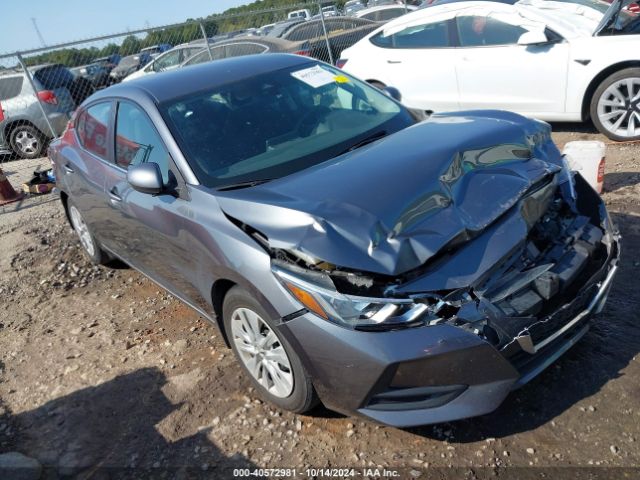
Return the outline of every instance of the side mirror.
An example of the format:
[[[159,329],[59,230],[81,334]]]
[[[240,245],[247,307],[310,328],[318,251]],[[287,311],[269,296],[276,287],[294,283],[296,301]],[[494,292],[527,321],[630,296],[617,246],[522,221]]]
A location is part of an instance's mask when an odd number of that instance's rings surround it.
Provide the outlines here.
[[[383,87],[382,92],[399,102],[401,102],[402,96],[400,92],[397,88],[388,86],[389,87]]]
[[[517,44],[523,46],[544,44],[549,42],[549,41],[544,31],[537,30],[539,31],[530,31],[526,32],[519,37]]]
[[[163,190],[163,180],[159,165],[154,162],[146,162],[129,168],[127,172],[127,182],[138,192],[155,195],[161,193]]]

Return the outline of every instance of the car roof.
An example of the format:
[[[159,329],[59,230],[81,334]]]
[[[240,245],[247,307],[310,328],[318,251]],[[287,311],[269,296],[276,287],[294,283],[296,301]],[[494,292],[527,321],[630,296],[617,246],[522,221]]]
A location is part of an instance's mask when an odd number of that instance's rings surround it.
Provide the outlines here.
[[[284,68],[308,64],[317,60],[297,55],[289,54],[270,53],[265,55],[249,55],[213,61],[165,72],[161,75],[150,75],[142,77],[133,82],[121,83],[99,91],[91,96],[91,100],[121,96],[131,98],[141,95],[149,97],[156,103],[161,103],[165,101],[217,87],[222,85]]]

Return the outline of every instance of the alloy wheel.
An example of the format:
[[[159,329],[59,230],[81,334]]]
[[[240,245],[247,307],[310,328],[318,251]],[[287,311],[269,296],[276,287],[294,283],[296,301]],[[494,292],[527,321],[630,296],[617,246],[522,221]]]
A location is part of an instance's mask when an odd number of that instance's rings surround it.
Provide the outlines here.
[[[291,364],[288,356],[282,344],[273,329],[255,312],[247,308],[237,308],[231,315],[232,338],[240,359],[253,377],[267,392],[276,397],[285,398],[292,394],[294,382]]]
[[[613,83],[603,92],[598,101],[597,108],[597,112],[598,118],[606,130],[618,136],[628,138],[635,137],[640,134],[640,77],[627,77]]]
[[[88,228],[81,215],[75,206],[72,205],[69,210],[69,213],[72,225],[78,236],[83,247],[92,258],[95,254],[96,249]]]
[[[15,144],[20,151],[22,153],[26,155],[32,155],[39,151],[39,139],[32,133],[26,130],[20,130],[15,136]]]

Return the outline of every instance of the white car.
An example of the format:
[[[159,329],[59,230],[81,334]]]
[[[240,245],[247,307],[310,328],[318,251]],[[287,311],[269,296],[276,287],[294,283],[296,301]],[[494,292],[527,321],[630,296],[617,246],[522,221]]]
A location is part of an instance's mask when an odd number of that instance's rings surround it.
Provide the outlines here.
[[[186,60],[205,47],[203,40],[202,44],[187,44],[178,46],[161,54],[156,58],[150,62],[143,68],[129,75],[121,81],[125,82],[148,75],[170,70],[177,68]]]
[[[306,9],[300,9],[302,10],[298,10],[290,12],[289,12],[287,17],[289,20],[292,19],[296,19],[300,18],[305,20],[309,20],[312,16],[310,10]]]
[[[604,15],[593,8],[582,8],[570,3],[534,0],[523,0],[513,5],[482,1],[442,4],[415,11],[389,22],[343,52],[338,65],[347,71],[380,87],[387,85],[397,87],[408,107],[431,111],[443,111],[494,108],[509,110],[547,121],[584,121],[591,117],[597,129],[613,140],[640,140],[640,18],[619,8],[621,2],[616,0]]]

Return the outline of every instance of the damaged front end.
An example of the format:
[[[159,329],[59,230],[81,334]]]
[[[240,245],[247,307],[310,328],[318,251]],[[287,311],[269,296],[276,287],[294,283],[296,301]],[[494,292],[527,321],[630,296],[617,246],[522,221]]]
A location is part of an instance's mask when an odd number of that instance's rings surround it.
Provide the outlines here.
[[[599,196],[580,175],[571,173],[551,139],[548,125],[503,112],[468,112],[432,117],[429,121],[398,133],[344,161],[306,173],[291,180],[254,189],[250,210],[235,199],[221,199],[221,206],[231,220],[257,240],[270,255],[273,274],[301,307],[284,320],[292,320],[309,312],[327,322],[355,331],[380,332],[378,350],[390,363],[377,366],[375,387],[353,395],[349,408],[385,422],[400,425],[427,423],[485,413],[496,407],[508,390],[528,382],[586,333],[588,317],[602,308],[614,276],[620,251],[619,237]],[[476,367],[484,361],[493,365],[494,373],[484,378]],[[396,412],[429,409],[429,414],[404,417]],[[389,155],[404,150],[387,173]],[[316,355],[324,359],[320,344],[306,347]],[[361,343],[357,335],[344,334],[345,342]],[[364,344],[359,353],[375,364]],[[415,340],[403,332],[422,330]],[[439,411],[451,402],[458,410]],[[361,172],[367,170],[376,174],[362,179]],[[474,375],[466,371],[467,362],[472,362]],[[299,324],[291,327],[301,333],[306,328]],[[406,188],[388,180],[392,176]]]
[[[527,223],[527,232],[517,244],[483,271],[474,268],[487,264],[478,258],[496,238],[499,231],[504,235],[512,226],[508,217],[490,228],[471,243],[435,256],[428,264],[395,277],[355,272],[332,265],[296,251],[273,250],[273,271],[290,293],[308,310],[325,319],[357,330],[374,331],[447,324],[472,332],[499,350],[522,375],[516,386],[526,383],[585,333],[589,315],[602,309],[616,271],[621,239],[613,226],[601,199],[579,175],[573,183],[558,184],[559,175],[548,179],[527,193],[514,208]],[[454,289],[422,290],[434,284],[434,272],[440,279],[450,271],[452,276],[473,278],[469,284]]]

